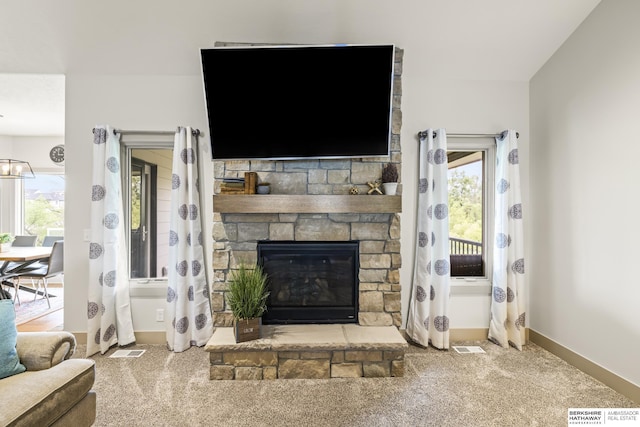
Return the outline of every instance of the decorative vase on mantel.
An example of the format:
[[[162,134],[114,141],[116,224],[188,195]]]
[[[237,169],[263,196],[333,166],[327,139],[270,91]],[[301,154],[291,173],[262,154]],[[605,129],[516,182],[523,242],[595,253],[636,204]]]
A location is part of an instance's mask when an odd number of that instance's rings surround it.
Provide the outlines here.
[[[384,183],[382,184],[383,190],[385,195],[396,195],[398,183],[396,182],[387,182],[389,183]]]
[[[271,192],[270,183],[259,183],[258,185],[257,183],[257,188],[256,192],[259,194],[268,194]]]

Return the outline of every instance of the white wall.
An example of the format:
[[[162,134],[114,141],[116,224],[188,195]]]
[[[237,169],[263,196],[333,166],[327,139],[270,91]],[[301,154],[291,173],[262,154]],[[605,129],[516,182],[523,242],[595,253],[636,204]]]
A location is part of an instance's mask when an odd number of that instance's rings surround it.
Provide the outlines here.
[[[640,131],[638,124],[640,109],[640,26],[636,23],[640,12],[640,3],[635,0],[604,0],[531,81],[531,195],[533,211],[533,266],[531,278],[531,304],[530,327],[540,333],[626,379],[640,386],[640,320],[639,311],[640,289],[638,276],[634,266],[638,264],[640,233],[638,214],[640,203],[638,187],[640,180]]]
[[[64,144],[64,136],[11,136],[13,142],[12,155],[18,159],[28,161],[35,171],[59,172],[64,171],[64,167],[55,164],[50,160],[49,155],[50,149],[59,144]]]

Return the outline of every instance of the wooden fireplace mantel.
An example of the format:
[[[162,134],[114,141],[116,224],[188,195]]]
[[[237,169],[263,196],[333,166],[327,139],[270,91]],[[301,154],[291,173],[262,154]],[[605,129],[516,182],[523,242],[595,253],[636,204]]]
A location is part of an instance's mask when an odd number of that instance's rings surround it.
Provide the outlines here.
[[[220,213],[351,213],[400,213],[402,206],[401,196],[373,195],[237,195],[219,194],[213,196],[213,211]]]

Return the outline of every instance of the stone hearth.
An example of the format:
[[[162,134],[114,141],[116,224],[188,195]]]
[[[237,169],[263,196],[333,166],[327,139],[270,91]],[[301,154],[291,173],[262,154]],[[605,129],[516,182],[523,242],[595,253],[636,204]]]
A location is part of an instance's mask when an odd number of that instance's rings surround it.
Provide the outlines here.
[[[261,339],[236,344],[232,328],[218,327],[205,347],[206,351],[210,353],[210,379],[218,380],[318,379],[362,377],[400,377],[404,375],[404,354],[408,346],[396,327],[362,326],[351,324],[333,325],[269,325],[263,326]]]

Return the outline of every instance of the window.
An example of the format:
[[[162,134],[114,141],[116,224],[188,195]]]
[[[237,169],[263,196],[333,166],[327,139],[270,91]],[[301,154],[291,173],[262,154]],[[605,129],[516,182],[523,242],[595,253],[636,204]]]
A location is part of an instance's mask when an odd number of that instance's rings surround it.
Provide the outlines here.
[[[24,198],[23,233],[26,235],[38,235],[37,244],[41,245],[45,236],[64,236],[64,212],[65,190],[65,178],[63,174],[45,173],[35,172],[35,179],[23,179]]]
[[[129,274],[131,280],[143,283],[153,280],[165,280],[168,271],[169,251],[169,231],[172,173],[173,141],[169,142],[123,142],[125,161],[124,191],[128,254]]]
[[[488,236],[492,235],[493,218],[491,214],[493,202],[493,178],[495,158],[495,143],[480,140],[461,143],[449,143],[448,160],[449,214],[449,233],[451,278],[475,282],[488,282],[491,278],[491,245]]]

